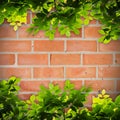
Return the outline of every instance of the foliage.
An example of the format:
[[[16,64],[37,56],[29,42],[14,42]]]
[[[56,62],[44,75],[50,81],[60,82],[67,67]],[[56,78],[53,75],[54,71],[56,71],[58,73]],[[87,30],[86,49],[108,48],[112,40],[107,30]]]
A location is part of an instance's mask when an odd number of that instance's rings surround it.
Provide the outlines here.
[[[28,115],[29,115],[30,118],[28,119],[35,120],[69,120],[76,117],[78,115],[81,108],[84,107],[84,102],[86,101],[86,97],[89,91],[89,89],[85,88],[84,87],[79,90],[75,90],[74,87],[74,85],[69,82],[71,81],[67,81],[66,80],[65,85],[63,90],[60,89],[58,85],[49,84],[49,89],[48,89],[43,86],[41,86],[40,93],[39,91],[37,96],[34,96],[34,95],[29,98],[31,99],[26,102],[30,104],[31,104],[30,110]],[[37,99],[37,103],[36,101]]]
[[[11,77],[8,81],[4,80],[0,82],[0,120],[51,120],[119,120],[120,116],[120,96],[117,96],[115,100],[113,101],[106,92],[105,90],[102,90],[101,94],[98,94],[98,96],[93,98],[92,110],[87,109],[85,106],[86,97],[90,91],[90,88],[87,88],[83,87],[78,90],[75,89],[73,84],[71,84],[68,80],[66,81],[63,89],[62,89],[57,85],[55,85],[51,83],[49,84],[49,88],[43,87],[45,86],[40,86],[40,90],[37,95],[32,95],[29,100],[25,101],[20,100],[17,95],[18,93],[19,88],[18,86],[19,78],[13,77]]]
[[[111,98],[110,99],[109,95],[106,94],[105,90],[103,90],[101,94],[98,94],[98,97],[96,97],[93,99],[92,110],[91,114],[95,120],[118,120],[120,117],[120,96],[116,97],[115,101],[113,102]]]
[[[0,82],[0,120],[22,120],[22,119],[26,120],[26,114],[27,108],[27,104],[25,104],[25,102],[20,100],[17,96],[17,92],[19,89],[18,83],[20,79],[15,77],[11,77],[8,81],[4,80]]]
[[[31,26],[28,30],[28,31],[33,33],[34,34],[38,33],[41,29],[45,31],[45,35],[49,37],[50,39],[54,39],[54,36],[57,28],[61,35],[65,35],[70,38],[71,32],[75,32],[73,33],[78,34],[80,33],[79,29],[81,28],[83,24],[88,25],[90,20],[94,19],[99,20],[102,24],[102,30],[100,30],[100,32],[103,36],[99,39],[100,42],[107,43],[111,41],[112,40],[116,40],[119,38],[120,32],[120,4],[120,0],[40,0],[42,1],[36,0],[1,0],[0,3],[0,24],[2,24],[6,18],[9,23],[10,21],[10,25],[14,26],[14,30],[17,30],[19,26],[21,26],[22,23],[26,23],[26,20],[27,10],[31,10],[36,13],[36,15],[33,19],[33,24],[31,24]]]

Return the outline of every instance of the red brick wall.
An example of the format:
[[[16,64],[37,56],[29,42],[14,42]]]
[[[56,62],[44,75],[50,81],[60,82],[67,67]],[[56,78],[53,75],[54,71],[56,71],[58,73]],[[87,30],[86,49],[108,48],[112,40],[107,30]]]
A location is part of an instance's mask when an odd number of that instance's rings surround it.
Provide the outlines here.
[[[26,30],[29,26],[31,22],[32,13],[28,13],[28,20],[27,24],[23,25],[19,30],[15,32],[12,27],[11,27],[6,23],[0,26],[0,79],[6,79],[13,75],[22,78],[20,85],[21,86],[20,97],[23,99],[27,99],[30,94],[36,93],[39,89],[39,84],[43,84],[48,87],[49,82],[59,83],[62,88],[65,80],[67,79],[71,80],[72,84],[73,82],[78,90],[82,85],[88,86],[92,86],[93,90],[88,98],[88,103],[86,104],[91,104],[91,99],[93,94],[97,94],[101,90],[106,88],[107,92],[113,96],[117,95],[120,91],[120,41],[113,41],[106,45],[98,43],[97,39],[101,36],[98,32],[100,28],[99,22],[94,20],[90,22],[89,26],[84,26],[80,29],[81,35],[74,35],[73,32],[71,38],[67,38],[64,36],[60,36],[58,32],[56,35],[55,40],[51,41],[44,36],[44,32],[40,31],[37,35],[33,36],[27,33]]]

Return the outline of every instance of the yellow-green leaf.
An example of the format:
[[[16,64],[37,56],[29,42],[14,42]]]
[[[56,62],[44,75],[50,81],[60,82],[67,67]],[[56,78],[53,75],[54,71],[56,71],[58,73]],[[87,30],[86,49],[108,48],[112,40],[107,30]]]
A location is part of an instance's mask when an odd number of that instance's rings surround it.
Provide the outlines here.
[[[16,24],[14,27],[15,32],[16,31],[18,30],[18,26]]]
[[[101,93],[103,95],[107,94],[105,93],[107,92],[103,89]]]

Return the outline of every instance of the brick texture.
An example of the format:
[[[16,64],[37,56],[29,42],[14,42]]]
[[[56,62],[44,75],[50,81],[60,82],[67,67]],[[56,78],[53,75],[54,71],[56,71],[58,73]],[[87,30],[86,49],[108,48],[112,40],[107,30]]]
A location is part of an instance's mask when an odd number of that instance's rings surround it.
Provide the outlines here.
[[[64,71],[63,73],[63,68],[58,67],[60,68],[56,67],[58,68],[53,67],[49,68],[48,67],[46,68],[34,68],[34,77],[37,78],[63,78],[64,74],[63,75]]]
[[[113,56],[109,54],[84,54],[83,57],[83,63],[86,65],[103,65],[112,64],[113,62]]]
[[[73,40],[69,40],[68,42],[67,40],[67,51],[73,52],[84,51],[96,51],[97,50],[97,46],[96,41],[83,41],[81,40],[77,41]]]
[[[120,78],[120,67],[100,67],[98,71],[99,75],[99,77],[101,77],[104,78],[102,77],[107,78]]]
[[[115,91],[115,81],[113,80],[103,80],[105,81],[101,80],[86,80],[85,82],[85,86],[91,87],[94,91],[102,91],[104,89],[107,91]]]
[[[49,87],[48,86],[50,82],[51,81],[45,81],[47,80],[43,81],[21,81],[20,85],[21,89],[20,91],[23,92],[36,92],[40,90],[40,85],[44,85],[45,87]],[[28,87],[29,86],[31,87]]]
[[[77,68],[73,67],[68,67],[70,68],[66,68],[66,74],[67,78],[92,78],[96,77],[96,69],[93,67],[89,68],[91,67],[87,68],[89,67],[81,67],[79,68],[75,67]]]
[[[102,28],[95,26],[96,27],[91,26],[87,26],[86,28],[85,26],[85,33],[84,34],[85,38],[98,38],[102,35],[99,34],[99,30]]]
[[[10,78],[8,77],[14,76],[22,78],[30,78],[31,76],[31,70],[28,68],[0,68],[0,78],[4,79],[5,78]]]
[[[13,54],[0,54],[0,65],[11,65],[15,64],[15,55]]]
[[[19,55],[18,56],[18,64],[21,65],[44,65],[48,64],[48,55],[44,54],[39,54],[41,55],[37,54],[21,54]]]
[[[36,40],[34,43],[34,51],[43,51],[47,52],[52,51],[52,52],[59,51],[64,51],[64,42],[62,41],[43,41],[45,40],[40,41]]]
[[[13,29],[13,28],[8,25],[2,25],[4,26],[0,26],[0,38],[16,38],[16,33]]]
[[[0,52],[26,52],[31,51],[31,41],[22,41],[18,40],[20,41],[16,40],[17,41],[9,40],[10,41],[7,40],[3,41],[5,40],[1,41],[0,42]]]
[[[76,54],[52,54],[51,57],[51,64],[54,65],[75,65],[80,64],[80,55]]]
[[[70,39],[65,36],[66,35],[61,36],[57,29],[55,36],[55,40],[50,41],[45,35],[44,31],[40,31],[35,35],[28,33],[27,31],[32,21],[32,17],[36,15],[30,11],[28,11],[27,16],[27,23],[22,25],[17,31],[14,31],[12,27],[11,27],[6,20],[0,27],[0,80],[7,79],[11,76],[21,77],[20,87],[21,89],[19,93],[19,97],[24,100],[29,99],[30,95],[36,93],[39,89],[39,85],[44,85],[48,87],[49,82],[60,85],[60,89],[64,87],[64,84],[67,79],[71,81],[75,86],[76,89],[80,89],[83,85],[87,86],[91,86],[93,89],[87,99],[86,105],[90,105],[92,102],[92,97],[98,94],[104,88],[113,98],[120,93],[120,40],[116,41],[112,41],[108,44],[98,43],[98,39],[100,36],[99,31],[101,28],[99,21],[94,20],[90,21],[89,26],[83,26],[79,29],[80,33],[79,35],[75,35],[72,31]]]
[[[119,51],[120,53],[120,40],[118,41],[112,41],[108,44],[105,44],[99,43],[99,51],[104,52],[118,52]]]

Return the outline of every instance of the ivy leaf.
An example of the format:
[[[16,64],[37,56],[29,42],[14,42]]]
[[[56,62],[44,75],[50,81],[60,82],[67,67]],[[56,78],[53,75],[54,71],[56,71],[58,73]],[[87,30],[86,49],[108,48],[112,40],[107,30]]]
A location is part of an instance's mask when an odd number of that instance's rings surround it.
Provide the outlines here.
[[[105,35],[105,34],[104,30],[99,30],[99,33],[103,35]]]
[[[105,93],[107,92],[103,89],[101,93],[103,95],[107,94]]]
[[[16,31],[18,30],[18,26],[16,24],[14,27],[15,32]]]
[[[88,25],[89,23],[89,19],[86,18],[84,21],[84,25]]]
[[[116,97],[115,102],[115,103],[120,105],[120,95]]]
[[[66,34],[67,37],[70,37],[71,34],[70,31],[67,30],[65,34]]]
[[[2,15],[0,15],[0,23],[1,25],[4,21],[4,16]],[[0,14],[2,14],[1,12]]]
[[[30,97],[30,101],[33,102],[34,102],[36,98],[35,99],[35,95],[33,95]]]
[[[112,39],[105,39],[103,42],[104,44],[108,44],[111,40]]]

